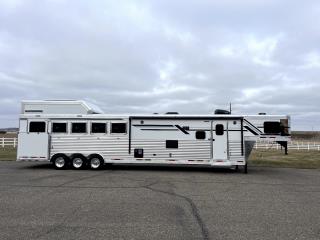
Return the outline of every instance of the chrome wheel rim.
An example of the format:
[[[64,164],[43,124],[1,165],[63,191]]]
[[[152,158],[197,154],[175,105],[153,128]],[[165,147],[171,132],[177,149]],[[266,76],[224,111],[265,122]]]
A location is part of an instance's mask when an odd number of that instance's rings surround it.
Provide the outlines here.
[[[64,167],[65,163],[65,161],[63,157],[58,157],[55,161],[55,163],[56,167],[60,168]]]
[[[80,158],[74,158],[73,161],[73,166],[76,168],[80,168],[83,164],[83,160]]]
[[[96,169],[100,167],[101,163],[100,164],[100,159],[96,158],[92,158],[94,159],[91,159],[90,163],[91,167],[92,168]]]

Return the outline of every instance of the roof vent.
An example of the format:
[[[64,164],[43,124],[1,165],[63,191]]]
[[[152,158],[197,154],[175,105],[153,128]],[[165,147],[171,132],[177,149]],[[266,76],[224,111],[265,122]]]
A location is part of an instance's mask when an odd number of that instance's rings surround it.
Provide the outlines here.
[[[230,111],[225,110],[221,109],[216,109],[214,112],[214,114],[230,114]]]
[[[180,114],[177,112],[168,112],[165,114]]]

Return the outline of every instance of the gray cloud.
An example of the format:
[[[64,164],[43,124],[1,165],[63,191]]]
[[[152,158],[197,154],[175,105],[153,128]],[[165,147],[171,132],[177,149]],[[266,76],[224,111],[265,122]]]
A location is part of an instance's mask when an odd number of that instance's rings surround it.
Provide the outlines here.
[[[293,129],[320,129],[319,119],[320,83],[318,78],[320,71],[319,27],[320,5],[318,1],[293,2],[288,0],[255,1],[251,0],[235,1],[211,1],[207,0],[195,1],[97,1],[33,1],[9,0],[0,2],[0,85],[1,89],[0,104],[0,127],[16,126],[21,99],[85,99],[93,101],[109,113],[142,112],[146,113],[155,112],[177,111],[183,113],[211,113],[216,108],[226,108],[229,102],[233,102],[235,113],[251,114],[261,112],[277,114],[292,114]]]

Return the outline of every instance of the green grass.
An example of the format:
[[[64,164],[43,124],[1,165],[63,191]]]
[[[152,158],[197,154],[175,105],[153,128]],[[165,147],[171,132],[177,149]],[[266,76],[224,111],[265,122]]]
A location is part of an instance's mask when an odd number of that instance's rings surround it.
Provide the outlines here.
[[[288,156],[279,150],[261,150],[253,150],[250,156],[249,161],[249,165],[260,166],[282,167],[303,168],[311,168],[316,169],[314,168],[320,169],[320,151],[315,151],[299,150],[301,151],[293,150],[289,150]]]
[[[6,147],[4,148],[0,147],[0,161],[7,160],[16,160],[16,148],[10,147]]]
[[[0,144],[0,161],[15,160],[16,160],[16,154],[17,148],[15,148],[7,146],[4,149]],[[0,138],[12,138],[17,137],[17,134],[13,133],[0,133]]]

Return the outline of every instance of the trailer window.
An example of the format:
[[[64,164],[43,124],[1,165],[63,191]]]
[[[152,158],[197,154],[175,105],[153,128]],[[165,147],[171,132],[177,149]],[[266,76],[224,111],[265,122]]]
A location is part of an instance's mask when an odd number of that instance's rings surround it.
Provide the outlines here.
[[[106,133],[106,123],[92,123],[91,126],[91,133]]]
[[[46,128],[46,123],[44,122],[30,122],[29,127],[29,132],[45,132]]]
[[[224,133],[224,125],[222,124],[216,124],[216,130],[215,128],[216,132],[216,135],[223,135]]]
[[[85,123],[72,123],[72,133],[86,133],[87,131],[87,124]]]
[[[67,131],[67,123],[52,123],[52,133],[66,133]]]
[[[111,133],[126,133],[126,123],[112,123],[111,126]]]
[[[206,137],[206,132],[204,131],[196,131],[195,135],[196,137],[196,139],[205,139]]]
[[[166,148],[178,148],[178,140],[166,140]]]
[[[279,134],[281,131],[280,122],[274,122],[268,121],[270,122],[264,122],[264,133],[269,134]]]

